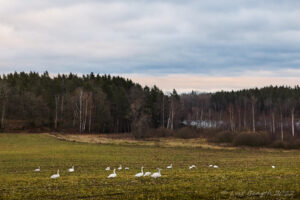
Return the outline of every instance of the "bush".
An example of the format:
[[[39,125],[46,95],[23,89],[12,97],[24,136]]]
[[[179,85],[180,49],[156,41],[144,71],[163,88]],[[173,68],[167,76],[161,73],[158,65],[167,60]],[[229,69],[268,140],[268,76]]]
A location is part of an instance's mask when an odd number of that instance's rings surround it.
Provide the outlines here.
[[[149,125],[150,117],[147,115],[142,115],[141,117],[132,124],[132,132],[133,136],[137,139],[141,138],[145,138],[146,136],[146,134],[149,130]]]
[[[136,132],[133,132],[133,136],[137,139],[152,138],[167,137],[171,137],[173,134],[171,130],[164,128],[159,128],[155,129],[149,129],[142,131],[140,129],[140,131],[138,135]]]
[[[282,141],[280,140],[278,140],[274,142],[270,145],[270,147],[275,148],[285,148],[286,144]]]
[[[253,147],[261,146],[265,146],[269,144],[270,144],[270,140],[268,135],[263,133],[243,133],[239,134],[234,138],[233,143],[236,146],[255,146]]]
[[[288,145],[288,148],[299,149],[300,149],[300,139],[294,139],[296,140],[292,140]]]
[[[173,135],[175,137],[181,138],[185,139],[194,138],[200,137],[200,131],[194,128],[189,127],[186,127],[182,128],[174,132]]]
[[[160,128],[150,130],[149,132],[148,130],[147,136],[150,137],[168,137],[172,136],[172,131],[166,128],[164,128],[160,127]]]
[[[274,142],[269,146],[275,148],[291,149],[300,149],[300,139],[294,139],[296,140],[285,141],[278,140]]]
[[[209,142],[222,143],[232,143],[234,138],[234,134],[231,132],[227,131],[225,132],[220,132],[218,133],[213,137],[208,140]]]

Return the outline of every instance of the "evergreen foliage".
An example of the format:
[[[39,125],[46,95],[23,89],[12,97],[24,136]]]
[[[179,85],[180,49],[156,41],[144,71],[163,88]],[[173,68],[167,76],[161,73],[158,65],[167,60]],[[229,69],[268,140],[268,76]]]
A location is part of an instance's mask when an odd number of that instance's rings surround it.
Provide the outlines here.
[[[146,124],[145,127],[150,128],[154,128],[165,126],[167,120],[163,119],[162,111],[168,113],[169,97],[163,94],[163,92],[155,86],[152,89],[147,87],[143,88],[138,84],[134,83],[130,80],[119,77],[113,77],[109,75],[90,74],[81,76],[71,73],[68,75],[60,74],[52,78],[47,71],[41,74],[35,72],[25,73],[24,72],[2,75],[0,79],[0,101],[1,129],[6,131],[17,130],[50,130],[63,131],[103,133],[122,132],[132,132],[135,128],[135,124]],[[163,117],[167,119],[167,114]],[[163,108],[163,99],[165,104]]]

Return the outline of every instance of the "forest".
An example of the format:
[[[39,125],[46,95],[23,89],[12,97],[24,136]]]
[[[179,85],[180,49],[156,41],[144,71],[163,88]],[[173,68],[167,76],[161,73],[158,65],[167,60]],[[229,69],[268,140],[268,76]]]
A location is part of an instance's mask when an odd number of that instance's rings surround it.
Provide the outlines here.
[[[54,77],[50,77],[48,71],[41,74],[33,72],[27,73],[21,72],[2,75],[0,81],[0,95],[1,129],[6,131],[31,129],[32,130],[40,130],[69,131],[83,133],[115,133],[130,132],[140,127],[147,128],[167,127],[174,128],[174,117],[170,118],[169,114],[171,109],[179,106],[179,97],[175,90],[171,95],[164,95],[162,91],[156,87],[142,87],[138,84],[134,83],[130,80],[119,77],[112,77],[109,75],[94,75],[93,73],[80,77],[71,73],[68,75],[58,75]]]
[[[170,93],[165,93],[157,87],[143,87],[139,84],[118,76],[102,75],[92,73],[81,76],[74,74],[59,74],[51,77],[47,71],[41,74],[34,72],[6,73],[0,77],[0,102],[1,132],[43,132],[47,131],[81,133],[133,133],[140,138],[147,134],[149,135],[148,130],[165,129],[169,131],[175,131],[184,127],[194,127],[199,132],[211,130],[233,134],[242,132],[255,134],[260,133],[267,134],[270,140],[293,140],[300,137],[300,88],[297,86],[293,88],[285,86],[271,86],[262,88],[246,89],[238,91],[223,91],[212,93],[200,93],[194,92],[182,94],[178,94],[175,89]]]

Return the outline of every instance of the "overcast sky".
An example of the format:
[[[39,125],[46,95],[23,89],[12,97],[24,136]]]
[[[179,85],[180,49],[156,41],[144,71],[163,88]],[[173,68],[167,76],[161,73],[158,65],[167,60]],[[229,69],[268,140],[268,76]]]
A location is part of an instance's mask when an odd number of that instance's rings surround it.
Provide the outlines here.
[[[0,0],[0,73],[6,73],[16,71],[35,71],[42,72],[47,70],[51,73],[65,73],[74,72],[82,74],[93,72],[102,74],[107,73],[128,77],[143,84],[156,85],[165,90],[176,88],[180,91],[196,90],[201,91],[213,91],[223,89],[236,89],[252,87],[260,87],[271,84],[290,85],[300,84],[300,32],[300,1],[296,0],[250,0],[122,0]]]

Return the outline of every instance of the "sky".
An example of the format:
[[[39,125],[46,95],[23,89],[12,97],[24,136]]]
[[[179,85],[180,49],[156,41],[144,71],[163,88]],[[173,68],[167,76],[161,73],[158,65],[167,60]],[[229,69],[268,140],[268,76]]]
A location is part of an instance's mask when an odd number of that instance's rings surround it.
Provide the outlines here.
[[[300,12],[300,1],[296,0],[250,0],[109,0],[0,0],[0,74],[18,71],[32,71],[43,72],[47,70],[52,74],[63,73],[73,73],[84,74],[92,72],[96,73],[117,75],[132,79],[143,85],[156,85],[165,91],[171,91],[174,87],[180,92],[194,91],[205,92],[224,90],[231,90],[272,85],[287,85],[292,86],[300,84]]]

